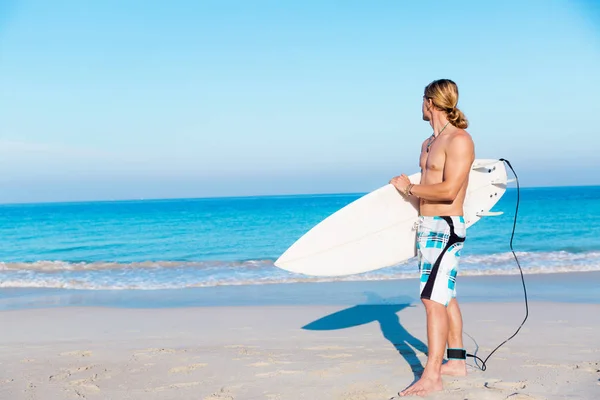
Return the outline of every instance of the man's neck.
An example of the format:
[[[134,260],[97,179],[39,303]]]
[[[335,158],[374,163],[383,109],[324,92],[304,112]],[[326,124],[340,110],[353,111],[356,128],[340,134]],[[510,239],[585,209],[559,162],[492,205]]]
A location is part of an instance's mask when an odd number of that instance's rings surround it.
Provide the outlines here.
[[[433,134],[436,138],[440,133],[441,130],[442,132],[443,128],[445,132],[450,127],[447,127],[448,121],[444,114],[440,113],[435,116],[434,117],[430,123],[431,127],[432,126],[434,132]],[[444,128],[445,126],[446,128],[445,130]]]

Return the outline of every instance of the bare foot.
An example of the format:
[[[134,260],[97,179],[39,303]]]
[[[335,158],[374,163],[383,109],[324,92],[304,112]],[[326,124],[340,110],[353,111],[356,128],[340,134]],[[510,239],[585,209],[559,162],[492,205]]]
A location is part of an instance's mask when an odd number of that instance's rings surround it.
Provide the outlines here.
[[[426,396],[433,392],[443,390],[443,386],[441,376],[438,376],[437,379],[427,377],[423,377],[408,388],[397,394],[402,397],[407,396]]]
[[[441,375],[460,376],[467,376],[466,361],[462,360],[450,360],[441,366]]]

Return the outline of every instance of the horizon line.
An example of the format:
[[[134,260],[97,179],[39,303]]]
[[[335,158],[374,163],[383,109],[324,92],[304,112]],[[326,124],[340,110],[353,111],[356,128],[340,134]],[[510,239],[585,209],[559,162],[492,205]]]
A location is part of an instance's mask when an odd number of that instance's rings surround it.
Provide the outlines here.
[[[238,199],[264,198],[283,197],[304,197],[327,196],[363,196],[371,192],[323,192],[319,193],[303,193],[271,194],[241,195],[214,196],[190,197],[169,197],[147,198],[102,199],[96,200],[91,199],[85,200],[67,200],[19,202],[0,202],[0,206],[38,205],[48,205],[92,203],[108,203],[131,202],[150,202],[188,200],[186,201],[201,200]],[[600,187],[600,184],[587,184],[583,185],[569,185],[547,186],[521,186],[520,189],[542,189],[565,188],[591,188]],[[508,187],[506,191],[518,189],[515,187]]]

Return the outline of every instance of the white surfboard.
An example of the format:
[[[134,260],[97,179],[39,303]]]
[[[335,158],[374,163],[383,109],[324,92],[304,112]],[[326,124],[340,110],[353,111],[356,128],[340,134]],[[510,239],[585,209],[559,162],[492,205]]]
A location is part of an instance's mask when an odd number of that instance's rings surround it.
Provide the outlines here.
[[[407,198],[398,192],[394,185],[388,184],[347,205],[322,221],[301,237],[274,262],[277,267],[292,272],[316,276],[337,276],[357,274],[395,265],[416,256],[416,224],[418,220],[418,199],[413,196]],[[482,216],[499,215],[490,211],[506,191],[508,181],[505,167],[503,161],[492,159],[477,159],[472,165],[464,206],[464,217],[467,228],[477,222]],[[412,183],[420,183],[420,172],[409,176]]]

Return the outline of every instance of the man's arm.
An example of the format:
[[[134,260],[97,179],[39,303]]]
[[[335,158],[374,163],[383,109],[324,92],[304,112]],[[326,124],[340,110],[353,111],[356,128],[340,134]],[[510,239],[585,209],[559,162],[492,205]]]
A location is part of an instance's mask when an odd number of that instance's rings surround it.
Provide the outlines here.
[[[446,151],[446,159],[443,174],[443,182],[436,184],[416,184],[411,188],[411,192],[414,196],[431,201],[446,201],[450,202],[454,201],[464,183],[468,177],[470,172],[473,160],[474,144],[468,135],[461,135],[456,137],[450,142]]]

